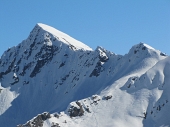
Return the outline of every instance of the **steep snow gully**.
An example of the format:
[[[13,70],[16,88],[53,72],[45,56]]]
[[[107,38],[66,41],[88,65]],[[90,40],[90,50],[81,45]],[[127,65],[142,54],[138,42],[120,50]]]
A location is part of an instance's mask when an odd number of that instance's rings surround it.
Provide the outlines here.
[[[118,55],[107,50],[101,47],[98,47],[94,50],[81,42],[58,30],[42,23],[38,23],[31,32],[28,38],[16,46],[5,51],[0,60],[0,127],[79,127],[162,127],[166,127],[170,126],[170,103],[170,57],[146,44],[140,43],[132,47],[128,53],[124,55]]]

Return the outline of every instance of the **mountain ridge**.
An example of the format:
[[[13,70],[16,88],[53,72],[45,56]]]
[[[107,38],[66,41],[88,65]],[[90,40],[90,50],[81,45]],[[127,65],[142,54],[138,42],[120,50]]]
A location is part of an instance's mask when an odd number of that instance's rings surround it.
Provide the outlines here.
[[[35,27],[36,29],[36,27],[40,28],[49,33],[53,34],[56,38],[60,40],[64,43],[70,45],[72,45],[79,49],[89,50],[93,50],[92,49],[83,43],[79,41],[77,41],[77,40],[62,32],[52,27],[45,24],[39,23],[37,23]],[[51,45],[50,43],[49,45]],[[73,42],[75,43],[72,43]]]
[[[120,98],[125,98],[121,95],[125,95],[131,98],[135,98],[129,93],[129,89],[133,85],[134,81],[144,74],[159,62],[168,57],[161,52],[143,43],[140,43],[132,47],[126,55],[117,55],[99,46],[94,50],[93,50],[84,44],[80,43],[73,39],[68,39],[70,37],[63,39],[61,35],[57,38],[58,35],[53,35],[48,26],[41,24],[37,24],[29,35],[29,37],[17,46],[5,51],[0,60],[0,79],[1,83],[0,88],[1,89],[0,96],[0,125],[4,127],[12,127],[22,123],[24,123],[38,114],[45,112],[51,112],[49,113],[60,112],[66,110],[64,114],[65,118],[69,119],[69,110],[72,106],[82,110],[86,113],[89,111],[84,111],[87,107],[81,107],[82,100],[80,104],[73,101],[90,97],[88,103],[100,100],[102,104],[107,104],[105,100],[111,100],[109,98],[115,98],[117,103],[113,103],[117,106],[121,104],[113,93],[117,93]],[[44,126],[52,126],[52,122],[47,125],[49,117],[48,113],[44,114],[48,119],[44,119]],[[140,122],[142,127],[141,119],[134,119]],[[122,107],[122,111],[126,112],[125,107]],[[126,117],[120,116],[120,118],[125,118],[129,115],[126,113]],[[95,93],[97,100],[92,97]],[[73,103],[67,109],[67,107],[72,101]],[[107,101],[111,105],[113,102]],[[100,107],[103,111],[107,111],[101,107]],[[130,108],[128,112],[133,112]],[[123,124],[127,122],[121,120]],[[126,102],[125,106],[130,104]],[[134,118],[130,117],[131,121]],[[43,30],[47,28],[49,30]],[[117,119],[119,118],[113,115]],[[6,122],[10,120],[10,123]],[[72,115],[75,116],[74,112]],[[126,88],[127,94],[125,91]],[[113,123],[114,125],[118,124]]]

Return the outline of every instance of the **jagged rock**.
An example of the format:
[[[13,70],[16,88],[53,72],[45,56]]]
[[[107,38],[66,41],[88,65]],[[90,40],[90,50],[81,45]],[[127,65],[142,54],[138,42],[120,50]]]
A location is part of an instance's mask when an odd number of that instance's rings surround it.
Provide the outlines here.
[[[60,127],[58,123],[51,123],[54,124],[50,127]]]
[[[104,67],[103,67],[101,62],[98,62],[95,68],[90,75],[90,77],[94,76],[98,77],[100,74],[100,73],[104,71]]]
[[[66,63],[62,62],[59,67],[60,68],[64,66],[65,64]]]
[[[46,112],[41,114],[40,114],[30,121],[29,121],[25,124],[21,125],[21,124],[16,127],[43,127],[43,122],[48,119],[51,118],[50,113]]]
[[[111,99],[112,97],[112,95],[107,95],[109,96],[105,96],[104,99],[107,100]]]
[[[54,117],[59,118],[59,114],[55,113],[54,116]]]
[[[163,56],[168,56],[166,54],[161,52],[160,55]]]
[[[68,111],[71,118],[72,117],[81,116],[85,113],[84,112],[83,108],[80,102],[76,102],[76,106],[71,106]]]

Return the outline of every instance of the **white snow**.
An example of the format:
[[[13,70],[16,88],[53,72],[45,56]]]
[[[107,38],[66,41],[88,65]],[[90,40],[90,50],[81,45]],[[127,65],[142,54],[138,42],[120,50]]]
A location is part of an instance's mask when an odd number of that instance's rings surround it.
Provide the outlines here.
[[[39,23],[33,30],[28,38],[17,46],[5,51],[1,58],[0,67],[0,114],[0,126],[5,127],[11,127],[34,120],[35,116],[44,112],[48,112],[53,113],[50,118],[43,122],[43,127],[50,127],[57,123],[62,127],[114,127],[150,127],[155,126],[157,127],[170,125],[169,121],[170,117],[169,113],[170,109],[170,72],[170,58],[160,54],[162,53],[146,44],[142,43],[133,46],[127,54],[123,56],[112,53],[101,47],[97,47],[94,51],[84,44],[61,32],[49,26]],[[84,112],[83,116],[71,117],[70,118],[68,110],[72,106],[80,110],[80,106],[76,102],[80,102]],[[59,114],[59,119],[54,115],[58,112]],[[74,47],[68,47],[72,45]]]
[[[147,44],[143,43],[143,45],[150,49],[155,50],[155,49]]]
[[[14,99],[17,98],[18,94],[14,93],[16,92],[10,91],[10,87],[6,88],[3,88],[0,83],[0,115],[2,115],[8,108],[12,106],[12,104],[11,104]],[[7,119],[5,118],[4,118],[2,119]]]
[[[74,46],[79,49],[92,50],[89,46],[86,45],[79,41],[77,41],[77,40],[62,32],[50,26],[40,23],[37,24],[37,25],[46,31],[50,33],[59,38],[59,40],[67,44],[70,44]]]

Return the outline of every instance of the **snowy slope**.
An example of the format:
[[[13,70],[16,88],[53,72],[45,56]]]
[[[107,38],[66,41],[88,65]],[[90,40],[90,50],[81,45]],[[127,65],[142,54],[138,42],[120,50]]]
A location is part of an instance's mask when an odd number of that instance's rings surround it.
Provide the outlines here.
[[[94,127],[104,127],[102,126],[111,127],[115,126],[118,127],[129,127],[133,126],[138,127],[153,127],[151,126],[158,127],[169,126],[170,124],[169,117],[170,119],[169,112],[169,106],[170,108],[169,101],[170,97],[169,92],[169,81],[170,61],[170,57],[160,61],[154,66],[145,73],[138,77],[130,75],[125,76],[118,80],[106,89],[102,90],[99,95],[94,95],[90,97],[74,102],[70,103],[70,105],[65,112],[60,112],[60,114],[56,113],[51,114],[49,118],[43,122],[43,127],[47,127],[51,126],[56,125],[67,127],[73,126],[76,127],[85,127],[89,126]],[[81,105],[84,111],[83,115],[75,117],[70,117],[71,113],[68,111],[74,107],[80,109]],[[30,123],[34,120],[33,119]]]
[[[160,126],[164,124],[169,126],[168,119],[170,116],[166,115],[166,121],[162,117],[166,112],[170,111],[167,107],[160,113],[155,109],[161,105],[158,103],[168,103],[168,89],[165,90],[158,85],[162,84],[160,83],[168,84],[168,79],[169,57],[157,50],[144,43],[140,43],[132,47],[129,52],[123,56],[121,55],[117,55],[98,46],[94,51],[84,44],[61,32],[49,26],[39,23],[35,27],[30,34],[29,37],[17,46],[8,49],[2,56],[0,62],[0,126],[7,127],[13,127],[17,125],[26,123],[28,120],[32,119],[33,123],[27,122],[31,124],[37,124],[36,120],[41,123],[41,126],[50,127],[57,122],[61,126],[90,126],[94,127],[107,126],[115,126],[120,127],[125,126],[154,126],[154,124]],[[44,112],[50,112],[50,114],[40,114]],[[146,111],[148,115],[145,120],[145,115]],[[163,119],[159,122],[158,117]],[[164,81],[164,80],[166,76],[166,83]],[[79,100],[77,104],[75,100]],[[73,113],[75,109],[77,113]],[[98,95],[96,97],[91,95]],[[161,101],[158,100],[162,97]],[[154,112],[151,114],[151,110]],[[156,108],[152,107],[157,106]]]
[[[97,95],[92,96],[78,101],[82,106],[84,110],[84,115],[79,117],[70,117],[70,113],[69,111],[70,107],[75,105],[78,102],[72,102],[66,111],[60,113],[56,118],[55,113],[50,115],[52,117],[44,121],[44,127],[48,127],[54,125],[58,125],[66,127],[74,126],[75,127],[85,127],[89,126],[94,127],[104,127],[102,126],[111,127],[133,127],[131,126],[140,127],[168,127],[170,124],[170,120],[169,122],[170,117],[169,113],[170,109],[169,98],[170,100],[169,89],[170,77],[169,71],[170,73],[170,56],[165,59],[161,60],[155,65],[150,69],[143,74],[140,73],[124,76],[115,82],[110,86],[102,91]]]
[[[39,23],[36,25],[42,28],[42,29],[50,33],[54,36],[56,37],[61,41],[66,44],[71,45],[79,49],[93,50],[91,48],[81,42],[76,40],[68,35],[50,26],[40,23]],[[53,43],[46,42],[50,44],[49,45]]]

